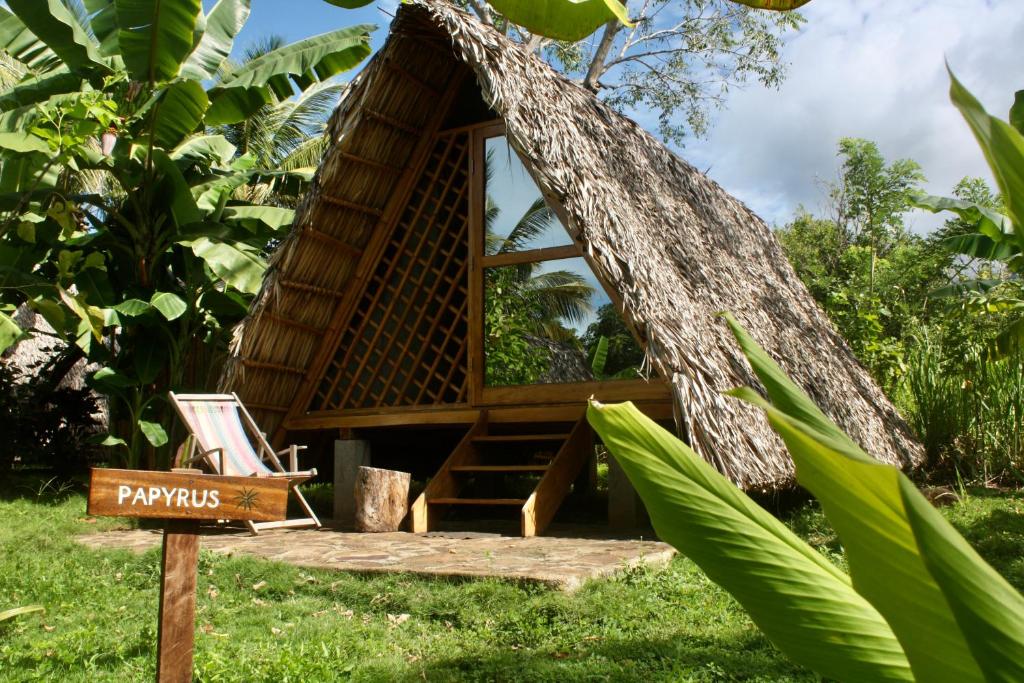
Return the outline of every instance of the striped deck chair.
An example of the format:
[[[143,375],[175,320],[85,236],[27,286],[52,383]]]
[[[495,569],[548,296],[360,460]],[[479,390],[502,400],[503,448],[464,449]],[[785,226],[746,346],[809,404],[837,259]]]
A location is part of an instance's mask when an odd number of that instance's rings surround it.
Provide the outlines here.
[[[316,469],[298,471],[298,451],[307,447],[292,445],[280,451],[274,451],[236,394],[177,394],[170,392],[171,401],[191,435],[179,451],[177,467],[186,467],[196,463],[203,463],[216,473],[232,476],[285,477],[292,483],[291,490],[309,517],[273,522],[246,522],[254,536],[261,529],[280,527],[321,527],[319,520],[298,488],[298,484],[316,475]],[[289,469],[285,469],[279,458],[287,454]]]

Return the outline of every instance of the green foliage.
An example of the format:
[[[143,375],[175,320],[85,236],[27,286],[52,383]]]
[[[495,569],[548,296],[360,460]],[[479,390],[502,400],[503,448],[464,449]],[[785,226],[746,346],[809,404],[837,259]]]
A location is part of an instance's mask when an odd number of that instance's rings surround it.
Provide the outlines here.
[[[73,14],[58,1],[9,3],[14,14],[0,15],[0,50],[22,63],[25,76],[4,101],[0,129],[20,134],[20,144],[0,136],[0,303],[0,350],[17,338],[8,313],[11,306],[25,304],[43,316],[61,338],[104,367],[89,382],[111,399],[111,444],[124,443],[116,458],[128,466],[155,465],[167,455],[169,412],[163,398],[167,389],[208,389],[217,356],[225,350],[229,329],[240,319],[262,280],[267,247],[281,236],[293,217],[289,209],[257,206],[268,196],[238,196],[246,188],[309,180],[309,172],[279,170],[279,159],[260,158],[207,131],[214,123],[238,120],[298,93],[301,103],[308,87],[324,93],[321,81],[355,65],[369,53],[369,26],[356,26],[271,50],[207,87],[224,63],[249,13],[248,0],[221,0],[205,15],[199,0],[171,3],[148,0],[93,0]],[[54,57],[39,61],[40,50],[49,50]]]
[[[1000,359],[994,359],[986,351],[984,331],[969,328],[970,318],[964,315],[966,330],[951,326],[923,332],[911,342],[908,349],[905,381],[898,398],[904,413],[925,447],[929,459],[928,470],[934,476],[952,479],[955,474],[969,481],[999,481],[1018,482],[1024,467],[1024,358],[1018,351]]]
[[[906,369],[904,341],[924,323],[931,322],[942,310],[929,299],[930,291],[947,284],[953,257],[932,239],[925,239],[906,232],[903,215],[911,209],[916,184],[923,179],[917,164],[907,159],[887,163],[873,142],[845,137],[838,145],[843,162],[839,181],[828,188],[834,219],[818,218],[802,209],[791,223],[775,232],[799,277],[826,312],[859,358],[885,388],[894,391]]]
[[[819,410],[734,320],[727,318],[736,338],[767,393],[767,399],[747,388],[733,394],[762,408],[794,458],[797,480],[817,497],[846,552],[853,589],[834,568],[813,564],[818,554],[780,527],[703,460],[629,404],[589,407],[588,418],[643,497],[659,535],[687,553],[746,607],[759,627],[787,654],[824,675],[845,680],[1014,680],[1024,672],[1024,598],[973,550],[897,468],[874,461]],[[854,636],[850,639],[833,635],[830,630]]]
[[[608,302],[597,309],[595,321],[588,326],[581,338],[582,346],[588,350],[588,355],[594,370],[595,378],[625,378],[638,376],[644,360],[644,354],[633,335],[627,327],[613,304]],[[598,351],[603,341],[605,348],[605,358],[603,363],[598,363]]]
[[[525,28],[531,32],[561,41],[575,42],[585,38],[601,26],[611,21],[618,21],[627,26],[631,26],[625,4],[617,0],[490,0],[490,4],[505,17],[514,23]]]
[[[496,268],[485,271],[484,323],[485,379],[487,386],[510,386],[536,383],[549,369],[550,352],[546,346],[530,341],[537,329],[535,322],[543,313],[539,303],[524,287],[514,268]]]

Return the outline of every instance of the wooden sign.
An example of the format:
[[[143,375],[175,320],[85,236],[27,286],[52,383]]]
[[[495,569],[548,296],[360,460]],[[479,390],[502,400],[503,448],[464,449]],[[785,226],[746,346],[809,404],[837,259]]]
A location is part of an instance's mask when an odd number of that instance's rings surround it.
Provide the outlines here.
[[[93,516],[115,516],[172,519],[273,521],[285,519],[289,484],[285,478],[232,477],[200,473],[197,469],[186,472],[164,472],[92,468],[87,511]]]
[[[187,683],[192,680],[196,586],[200,520],[276,521],[285,519],[290,481],[283,478],[233,477],[207,474],[195,469],[181,469],[170,472],[158,472],[93,468],[87,510],[90,515],[159,518],[166,519],[162,551],[157,658],[157,683]]]

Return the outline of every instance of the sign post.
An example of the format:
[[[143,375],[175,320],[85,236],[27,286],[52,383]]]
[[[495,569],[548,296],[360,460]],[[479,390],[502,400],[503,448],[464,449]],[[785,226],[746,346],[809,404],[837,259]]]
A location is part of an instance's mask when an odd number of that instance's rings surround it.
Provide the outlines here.
[[[177,469],[170,472],[157,472],[92,468],[87,511],[89,515],[153,518],[166,519],[162,550],[157,659],[157,683],[184,683],[191,680],[193,659],[195,603],[200,520],[274,521],[286,519],[289,483],[286,478],[235,477],[207,474],[195,469]]]

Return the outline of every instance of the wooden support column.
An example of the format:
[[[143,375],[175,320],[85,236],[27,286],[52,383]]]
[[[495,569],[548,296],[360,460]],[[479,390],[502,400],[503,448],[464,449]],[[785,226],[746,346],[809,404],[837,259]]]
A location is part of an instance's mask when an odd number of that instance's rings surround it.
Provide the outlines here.
[[[190,519],[171,519],[166,522],[164,535],[161,568],[161,582],[158,623],[157,676],[158,683],[187,683],[192,680],[197,568],[199,545],[199,521]]]

